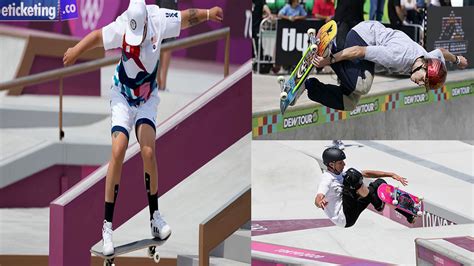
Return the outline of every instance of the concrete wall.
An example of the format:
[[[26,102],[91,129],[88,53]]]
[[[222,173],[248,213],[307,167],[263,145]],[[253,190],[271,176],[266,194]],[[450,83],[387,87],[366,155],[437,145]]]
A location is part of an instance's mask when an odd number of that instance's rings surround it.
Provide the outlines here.
[[[320,125],[307,127],[260,136],[256,139],[288,140],[295,139],[303,140],[336,139],[377,140],[403,139],[418,140],[428,139],[435,140],[463,140],[472,139],[473,135],[474,120],[472,114],[474,110],[474,97],[463,97],[458,99],[435,104],[430,104],[409,108],[404,108],[392,111],[374,114],[352,119],[335,121],[330,123],[325,123]]]

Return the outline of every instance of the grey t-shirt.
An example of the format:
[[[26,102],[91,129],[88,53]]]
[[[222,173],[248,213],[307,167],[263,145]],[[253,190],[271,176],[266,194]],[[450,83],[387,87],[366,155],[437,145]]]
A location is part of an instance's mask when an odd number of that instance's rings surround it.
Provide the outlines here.
[[[367,44],[365,55],[364,59],[376,63],[376,72],[386,70],[393,73],[408,74],[410,73],[412,65],[416,59],[422,56],[426,58],[437,58],[445,62],[442,52],[438,49],[434,50],[429,53],[421,46],[401,31],[387,28],[379,22],[375,21],[365,21],[360,23],[353,28],[358,34]]]

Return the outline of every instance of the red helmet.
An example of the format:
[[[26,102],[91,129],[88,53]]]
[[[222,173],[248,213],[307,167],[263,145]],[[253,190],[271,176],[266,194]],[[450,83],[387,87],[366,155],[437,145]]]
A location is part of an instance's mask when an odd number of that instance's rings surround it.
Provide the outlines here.
[[[437,89],[442,88],[446,80],[447,72],[446,66],[445,65],[441,60],[433,58],[428,58],[426,61],[427,68],[426,71],[426,80],[425,85],[427,90],[433,90]]]

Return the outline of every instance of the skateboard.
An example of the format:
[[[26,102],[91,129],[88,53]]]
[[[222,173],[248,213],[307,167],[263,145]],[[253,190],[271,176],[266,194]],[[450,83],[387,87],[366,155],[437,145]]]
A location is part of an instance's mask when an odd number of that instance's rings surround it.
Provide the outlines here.
[[[156,264],[160,261],[160,256],[156,248],[164,244],[166,240],[162,240],[158,238],[154,238],[150,239],[143,239],[119,246],[114,248],[114,254],[106,256],[102,252],[102,247],[97,248],[98,245],[92,247],[90,251],[91,253],[104,259],[104,266],[115,266],[114,261],[115,257],[132,252],[138,250],[147,248],[148,257],[153,258]]]
[[[337,26],[335,21],[331,20],[322,26],[319,30],[317,34],[315,34],[315,29],[308,29],[307,33],[309,37],[308,39],[310,44],[304,52],[302,57],[286,82],[283,76],[279,76],[277,80],[280,85],[281,90],[280,97],[280,110],[283,115],[289,104],[293,106],[303,91],[299,89],[314,66],[311,62],[314,54],[325,57],[329,56],[329,49],[327,49],[337,34]]]
[[[422,198],[413,195],[398,188],[388,184],[381,184],[377,190],[377,194],[380,199],[384,202],[389,204],[409,214],[416,216],[422,216],[424,208]]]

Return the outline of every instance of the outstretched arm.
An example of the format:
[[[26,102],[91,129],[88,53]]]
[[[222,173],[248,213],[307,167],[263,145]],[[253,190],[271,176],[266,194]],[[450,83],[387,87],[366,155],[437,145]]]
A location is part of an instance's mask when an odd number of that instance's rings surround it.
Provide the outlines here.
[[[63,65],[68,66],[74,64],[78,57],[85,52],[94,48],[103,46],[102,33],[102,29],[98,29],[91,32],[87,35],[78,43],[73,47],[68,49],[65,53],[63,59]]]
[[[324,209],[325,207],[328,203],[326,199],[325,200],[325,195],[321,193],[320,193],[316,195],[315,200],[315,205],[319,208]]]
[[[375,170],[363,170],[362,173],[363,176],[367,178],[377,178],[390,177],[398,181],[404,185],[405,187],[408,183],[407,179],[398,175],[394,173],[388,172],[379,171]]]
[[[323,175],[321,179],[321,181],[318,187],[317,194],[315,198],[315,202],[314,202],[317,207],[320,208],[324,209],[325,207],[328,203],[326,199],[325,200],[325,195],[329,190],[331,180],[328,175]]]
[[[445,60],[453,63],[458,65],[458,68],[463,69],[467,67],[468,63],[466,58],[462,56],[457,56],[449,52],[447,49],[443,48],[438,48],[442,53]]]
[[[210,9],[197,9],[193,8],[181,11],[181,29],[185,29],[194,26],[203,22],[209,20],[220,22],[224,21],[223,20],[223,12],[221,8],[216,6]]]

